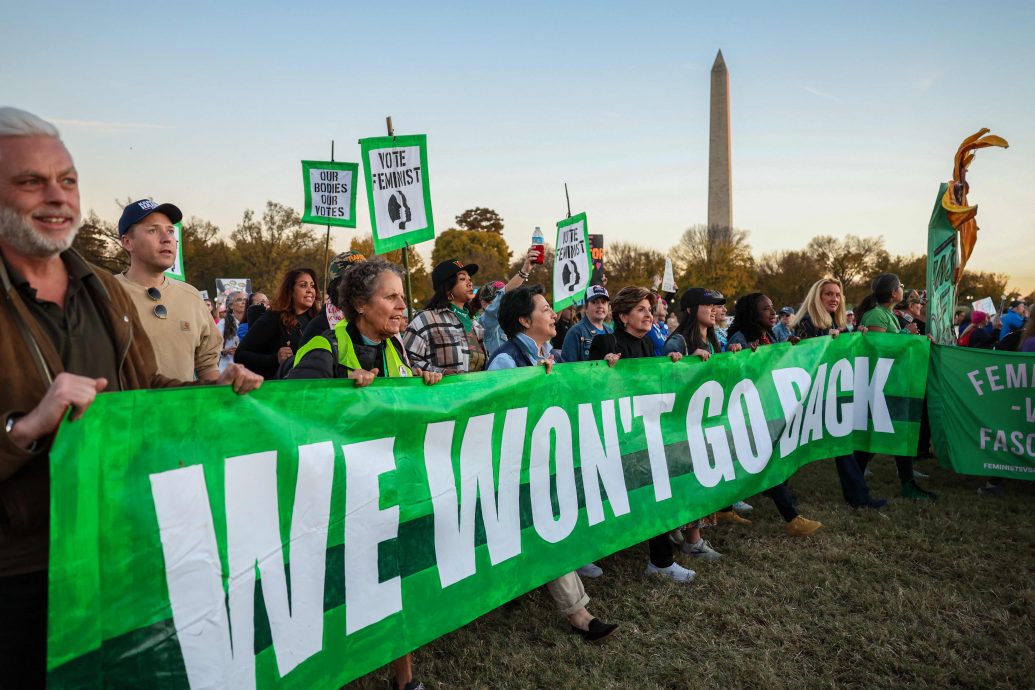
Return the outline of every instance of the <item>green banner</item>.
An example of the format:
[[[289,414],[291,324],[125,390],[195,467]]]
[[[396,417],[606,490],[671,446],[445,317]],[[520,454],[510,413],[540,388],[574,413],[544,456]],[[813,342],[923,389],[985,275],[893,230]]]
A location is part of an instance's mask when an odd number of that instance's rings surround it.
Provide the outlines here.
[[[940,463],[964,474],[1035,480],[1035,354],[953,347],[935,346],[931,355],[928,394],[929,415],[932,428],[932,436]]]
[[[852,334],[674,363],[665,358],[568,364],[448,377],[430,388],[417,379],[380,380],[361,390],[348,381],[271,381],[252,394],[237,397],[227,386],[101,394],[80,421],[63,423],[51,455],[52,507],[48,666],[50,687],[336,688],[583,564],[650,538],[783,481],[804,464],[861,449],[894,454],[915,453],[930,343],[889,334]]]
[[[434,223],[431,202],[426,134],[369,138],[360,140],[370,214],[370,219],[375,253],[382,254],[434,238]]]
[[[356,228],[356,197],[354,188],[358,177],[358,163],[302,160],[302,171],[305,199],[301,222],[352,228]]]
[[[928,243],[926,273],[926,281],[928,297],[927,316],[927,329],[934,342],[945,345],[956,344],[957,336],[953,322],[955,310],[956,294],[955,272],[959,264],[959,257],[957,247],[957,234],[950,222],[941,201],[947,189],[948,184],[942,184],[935,202],[928,228]]]

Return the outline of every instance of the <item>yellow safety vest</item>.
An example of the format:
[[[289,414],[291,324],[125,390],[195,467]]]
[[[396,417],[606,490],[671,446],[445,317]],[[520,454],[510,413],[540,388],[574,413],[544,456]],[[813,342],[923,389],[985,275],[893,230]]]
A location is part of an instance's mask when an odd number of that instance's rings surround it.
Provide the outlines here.
[[[329,331],[308,341],[296,354],[294,362],[295,367],[307,353],[314,350],[321,350],[332,352],[337,349],[338,364],[350,371],[362,369],[350,336],[346,331],[348,321],[343,320],[334,327],[333,332],[336,347],[331,343]],[[387,342],[384,349],[386,370],[383,374],[389,377],[408,377],[413,376],[412,370],[400,356],[396,348]]]

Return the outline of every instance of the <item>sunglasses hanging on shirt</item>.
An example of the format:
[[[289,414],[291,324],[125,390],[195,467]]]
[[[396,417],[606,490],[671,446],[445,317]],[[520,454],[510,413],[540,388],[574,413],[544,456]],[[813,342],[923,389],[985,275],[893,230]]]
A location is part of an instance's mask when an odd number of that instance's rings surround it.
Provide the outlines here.
[[[153,309],[152,312],[154,316],[160,319],[166,319],[168,315],[167,308],[162,304],[156,304]],[[147,289],[146,293],[151,300],[158,302],[162,297],[161,293],[155,286]]]

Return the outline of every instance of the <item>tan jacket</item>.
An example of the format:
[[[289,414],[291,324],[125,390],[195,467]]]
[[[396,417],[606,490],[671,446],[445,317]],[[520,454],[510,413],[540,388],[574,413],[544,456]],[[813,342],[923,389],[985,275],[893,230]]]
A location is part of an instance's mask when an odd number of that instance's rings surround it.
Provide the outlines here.
[[[0,577],[47,569],[49,506],[49,452],[51,439],[46,439],[34,454],[14,445],[3,429],[11,414],[24,414],[32,410],[43,397],[51,382],[63,369],[58,353],[35,321],[7,273],[6,266],[0,261],[0,413]],[[93,273],[83,280],[86,288],[104,319],[118,355],[118,391],[185,385],[181,382],[158,375],[153,348],[143,330],[135,307],[115,278],[101,269],[91,266]],[[86,262],[75,250],[69,250],[61,256],[68,262]]]

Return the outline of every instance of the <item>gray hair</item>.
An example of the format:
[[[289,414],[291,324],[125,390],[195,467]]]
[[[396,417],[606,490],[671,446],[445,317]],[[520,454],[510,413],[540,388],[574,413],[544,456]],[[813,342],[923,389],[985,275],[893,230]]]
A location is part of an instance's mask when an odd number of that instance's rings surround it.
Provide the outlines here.
[[[13,107],[0,107],[0,137],[14,137],[45,136],[60,139],[60,134],[55,126],[32,113]]]
[[[381,259],[375,259],[367,261],[354,263],[342,276],[338,287],[337,302],[348,320],[353,321],[359,314],[357,306],[368,302],[373,297],[380,275],[385,272],[393,273],[402,279],[405,275],[399,266]]]

